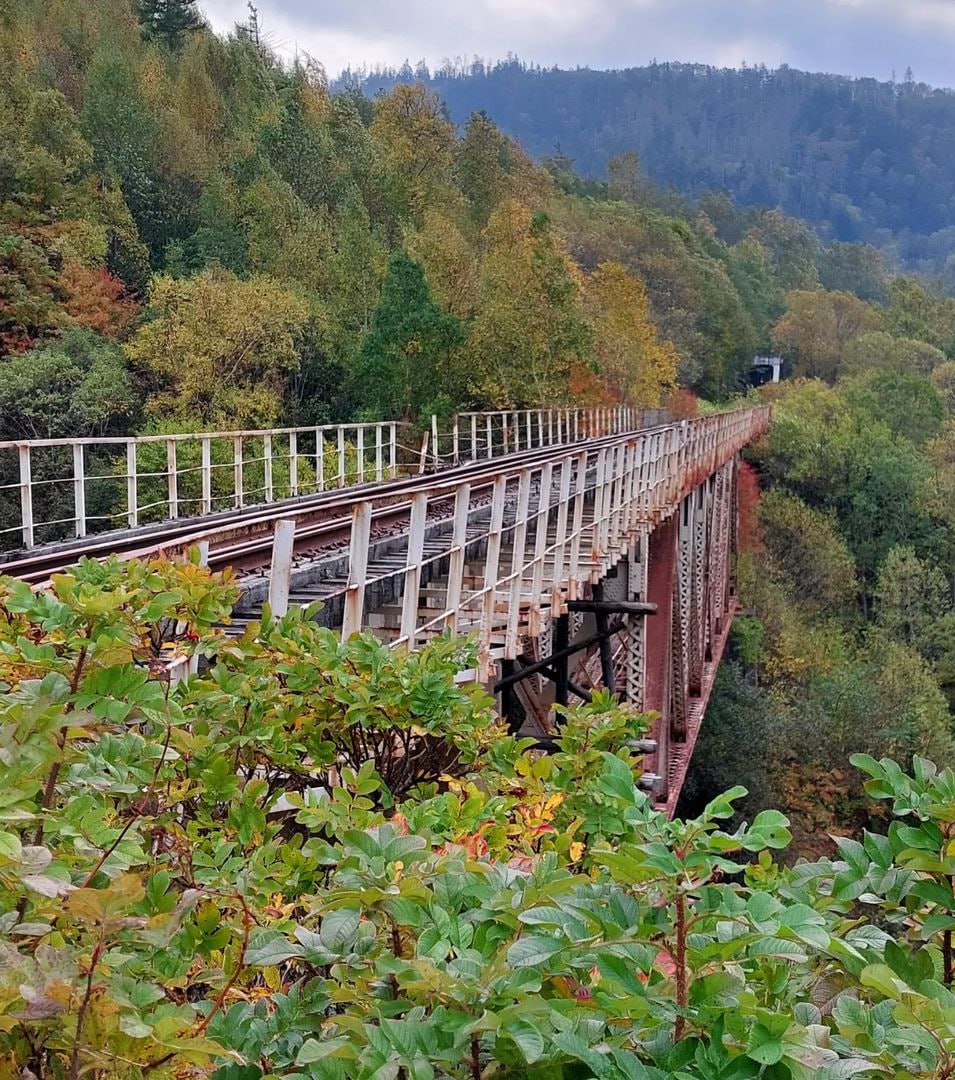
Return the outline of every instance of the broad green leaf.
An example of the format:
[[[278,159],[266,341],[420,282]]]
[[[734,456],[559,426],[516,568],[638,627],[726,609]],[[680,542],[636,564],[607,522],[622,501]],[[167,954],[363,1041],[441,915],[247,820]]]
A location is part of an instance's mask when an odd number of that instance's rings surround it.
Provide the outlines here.
[[[20,839],[16,834],[8,832],[0,832],[0,858],[4,858],[14,862],[18,862],[22,854],[22,845]]]
[[[329,912],[323,917],[320,930],[320,935],[323,945],[331,951],[339,952],[357,933],[361,918],[361,911],[345,908],[341,908]]]
[[[291,941],[278,931],[272,930],[264,930],[254,933],[245,954],[245,963],[254,967],[269,967],[278,965],[290,959],[301,957],[304,951],[301,945]]]
[[[757,1024],[752,1031],[748,1048],[746,1052],[748,1057],[763,1065],[772,1065],[782,1060],[785,1054],[785,1048],[781,1039],[761,1024]]]
[[[544,963],[564,947],[564,943],[559,939],[536,934],[520,938],[509,947],[507,955],[508,962],[515,967],[525,967]]]
[[[544,1054],[545,1044],[543,1036],[540,1031],[529,1022],[519,1020],[508,1026],[505,1030],[507,1034],[517,1044],[527,1064],[532,1064],[541,1058]]]
[[[354,1061],[358,1056],[358,1052],[347,1034],[323,1040],[308,1039],[303,1043],[295,1060],[296,1065],[308,1065],[329,1058],[346,1058]]]
[[[868,966],[861,971],[860,979],[863,985],[871,987],[890,999],[897,1000],[902,996],[896,977],[890,968],[884,964],[874,964]]]

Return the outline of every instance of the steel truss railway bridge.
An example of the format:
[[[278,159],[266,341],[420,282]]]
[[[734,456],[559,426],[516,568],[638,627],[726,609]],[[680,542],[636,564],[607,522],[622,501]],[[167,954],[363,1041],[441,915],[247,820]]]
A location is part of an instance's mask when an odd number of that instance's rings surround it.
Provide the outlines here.
[[[397,423],[147,437],[0,443],[0,571],[43,586],[51,574],[83,556],[178,556],[196,544],[211,567],[234,566],[243,586],[233,626],[255,620],[267,600],[278,614],[292,604],[324,603],[316,618],[347,636],[366,629],[400,647],[414,648],[443,632],[475,636],[478,667],[460,676],[487,684],[511,729],[535,736],[546,749],[556,732],[554,706],[590,699],[594,690],[605,687],[636,710],[658,713],[647,749],[645,784],[660,807],[673,814],[735,611],[733,566],[737,535],[737,467],[740,450],[767,429],[769,410],[747,409],[673,422],[658,414],[620,408],[463,414],[420,435]]]

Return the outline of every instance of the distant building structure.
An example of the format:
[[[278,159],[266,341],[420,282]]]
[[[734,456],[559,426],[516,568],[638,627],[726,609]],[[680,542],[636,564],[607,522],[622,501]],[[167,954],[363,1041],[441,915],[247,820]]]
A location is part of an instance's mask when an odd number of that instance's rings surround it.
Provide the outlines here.
[[[753,361],[752,383],[757,386],[771,382],[777,384],[780,380],[780,375],[783,362],[782,358],[775,356],[757,356]]]

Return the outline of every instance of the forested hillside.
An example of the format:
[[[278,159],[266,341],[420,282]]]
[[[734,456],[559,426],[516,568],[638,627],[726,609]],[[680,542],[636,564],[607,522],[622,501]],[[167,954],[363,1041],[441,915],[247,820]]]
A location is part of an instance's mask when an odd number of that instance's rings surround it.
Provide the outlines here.
[[[639,154],[650,177],[694,199],[711,190],[726,190],[742,205],[777,207],[811,222],[825,239],[872,243],[909,268],[941,275],[954,284],[952,210],[955,187],[955,95],[907,79],[898,83],[756,67],[735,70],[669,62],[617,71],[539,69],[512,61],[491,66],[447,67],[432,74],[425,68],[347,78],[370,93],[424,76],[447,103],[451,117],[461,124],[474,110],[483,110],[536,157],[566,154],[583,175],[605,179],[611,159],[629,150]]]
[[[739,210],[724,196],[711,196],[699,209],[656,189],[627,154],[614,161],[609,187],[582,182],[561,161],[538,167],[484,115],[473,114],[456,132],[436,95],[417,83],[371,100],[355,92],[332,93],[316,63],[283,64],[269,51],[255,19],[227,38],[212,35],[186,0],[135,5],[129,0],[23,0],[0,10],[0,439],[105,434],[416,415],[459,408],[602,403],[657,404],[676,383],[714,397],[734,390],[795,294],[799,312],[835,293],[853,295],[836,303],[881,303],[900,336],[920,337],[901,311],[922,286],[892,284],[872,247],[820,243],[804,224],[779,212]],[[927,341],[946,349],[950,336],[934,327]],[[803,347],[788,337],[792,357]]]

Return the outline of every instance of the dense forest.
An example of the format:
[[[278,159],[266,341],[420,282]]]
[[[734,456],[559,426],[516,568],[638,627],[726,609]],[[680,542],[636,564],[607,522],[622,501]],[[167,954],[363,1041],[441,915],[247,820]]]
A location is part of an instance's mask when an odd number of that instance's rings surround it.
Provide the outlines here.
[[[906,79],[897,83],[760,67],[720,69],[694,64],[666,63],[614,71],[542,69],[511,60],[495,64],[448,65],[432,73],[422,64],[397,71],[344,74],[343,84],[360,86],[369,94],[420,79],[441,95],[453,120],[462,124],[472,112],[482,110],[537,158],[562,153],[586,176],[605,179],[610,162],[626,151],[638,152],[653,180],[695,200],[709,190],[727,190],[740,205],[778,207],[813,224],[824,239],[871,243],[885,252],[891,262],[954,282],[952,212],[955,195],[955,94]]]
[[[692,813],[717,790],[737,782],[750,789],[745,814],[770,806],[785,810],[793,822],[796,850],[803,854],[829,852],[832,833],[852,833],[870,822],[872,808],[862,790],[862,776],[847,763],[859,751],[907,760],[916,753],[947,763],[955,762],[955,607],[953,603],[953,507],[955,503],[955,403],[943,377],[933,380],[893,364],[842,378],[831,386],[819,380],[797,380],[762,392],[775,403],[774,422],[767,437],[751,449],[741,480],[744,550],[737,567],[743,613],[735,622],[729,656],[721,668],[684,797],[683,809]]]

